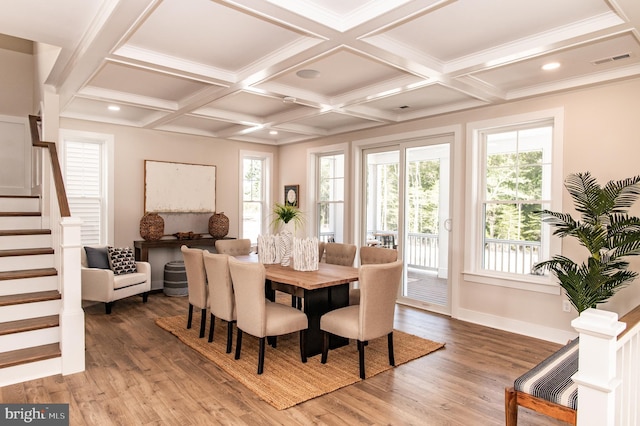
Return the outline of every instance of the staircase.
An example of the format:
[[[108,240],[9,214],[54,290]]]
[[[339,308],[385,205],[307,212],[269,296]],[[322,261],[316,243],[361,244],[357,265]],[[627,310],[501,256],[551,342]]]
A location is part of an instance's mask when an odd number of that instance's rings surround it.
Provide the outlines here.
[[[41,227],[40,197],[26,196],[0,196],[0,387],[10,384],[61,373],[62,369],[60,314],[62,307],[62,302],[58,281],[51,231]]]

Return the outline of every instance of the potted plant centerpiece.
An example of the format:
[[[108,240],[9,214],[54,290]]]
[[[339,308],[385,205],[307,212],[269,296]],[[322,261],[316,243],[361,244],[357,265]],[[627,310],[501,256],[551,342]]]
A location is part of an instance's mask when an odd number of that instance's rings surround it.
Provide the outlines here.
[[[625,258],[640,254],[640,218],[628,215],[628,210],[635,202],[640,194],[640,176],[609,182],[601,187],[589,172],[570,174],[565,181],[565,187],[571,196],[577,211],[581,214],[581,220],[574,220],[571,214],[541,210],[545,222],[555,228],[554,234],[561,238],[570,237],[574,238],[589,251],[586,260],[580,263],[561,255],[556,255],[551,259],[534,265],[534,271],[549,270],[557,277],[570,302],[579,313],[606,301],[620,289],[628,284],[638,276],[637,272],[628,270],[629,263]]]
[[[277,231],[287,227],[290,222],[292,223],[295,231],[304,224],[304,217],[302,212],[297,207],[278,203],[275,203],[272,211],[273,215],[273,219],[271,223],[275,231]]]
[[[284,204],[276,203],[272,211],[273,215],[273,219],[271,224],[275,231],[280,230],[280,253],[281,265],[286,266],[290,265],[291,254],[293,242],[293,237],[298,228],[304,223],[304,217],[302,212],[297,207]],[[289,228],[293,225],[293,231]]]

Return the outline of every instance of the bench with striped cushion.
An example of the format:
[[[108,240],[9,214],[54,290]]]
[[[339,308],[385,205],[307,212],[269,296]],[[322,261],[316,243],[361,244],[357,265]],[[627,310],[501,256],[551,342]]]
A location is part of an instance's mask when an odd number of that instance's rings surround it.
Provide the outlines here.
[[[575,424],[577,404],[577,385],[571,378],[578,370],[578,356],[579,350],[578,339],[576,338],[514,381],[514,386],[506,389],[505,394],[506,425],[517,425],[517,409],[520,405],[541,412],[550,416],[570,423]]]

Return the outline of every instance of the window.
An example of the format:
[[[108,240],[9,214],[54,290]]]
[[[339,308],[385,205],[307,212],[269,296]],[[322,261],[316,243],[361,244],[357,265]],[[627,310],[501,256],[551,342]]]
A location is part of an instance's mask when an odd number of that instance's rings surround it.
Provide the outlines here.
[[[105,245],[113,240],[113,205],[111,196],[113,185],[111,166],[111,161],[113,150],[113,136],[82,132],[62,131],[65,187],[72,216],[82,219],[81,232],[81,241],[83,245]]]
[[[241,184],[243,189],[242,193],[241,220],[241,238],[246,238],[251,240],[252,244],[257,244],[257,239],[258,235],[266,233],[268,228],[269,204],[269,180],[271,160],[271,154],[246,152],[241,152],[242,164],[242,169]]]
[[[344,242],[344,170],[345,156],[341,152],[340,154],[325,154],[317,156],[317,186],[316,191],[317,225],[318,223],[317,235],[320,241],[331,242]]]
[[[473,243],[467,257],[467,270],[472,273],[505,279],[547,281],[547,277],[535,277],[530,274],[534,264],[548,258],[557,251],[557,246],[547,226],[543,224],[539,211],[543,209],[552,209],[555,201],[562,195],[555,188],[563,186],[559,171],[561,164],[559,147],[560,143],[559,118],[555,115],[534,119],[523,120],[527,117],[514,117],[499,123],[477,123],[469,133],[473,139],[472,152],[474,176],[470,199],[474,214],[468,227]]]

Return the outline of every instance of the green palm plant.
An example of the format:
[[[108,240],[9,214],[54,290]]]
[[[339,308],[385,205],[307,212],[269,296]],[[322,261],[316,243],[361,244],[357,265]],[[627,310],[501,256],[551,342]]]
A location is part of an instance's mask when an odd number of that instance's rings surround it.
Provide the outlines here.
[[[629,264],[626,257],[640,254],[640,218],[628,215],[628,210],[635,202],[640,194],[640,176],[609,182],[601,187],[589,172],[570,174],[565,181],[565,187],[571,196],[577,211],[581,214],[581,220],[574,220],[570,214],[541,210],[545,222],[556,228],[553,234],[561,238],[570,237],[576,238],[580,244],[588,250],[589,255],[586,261],[579,264],[564,256],[558,255],[549,260],[534,265],[534,271],[549,270],[557,277],[569,300],[579,313],[606,301],[620,289],[628,284],[638,276],[637,272],[628,270]]]
[[[302,212],[296,207],[279,203],[275,203],[275,204],[272,210],[273,218],[271,223],[272,227],[277,228],[292,221],[294,225],[294,230],[303,225],[304,221],[304,217]]]

